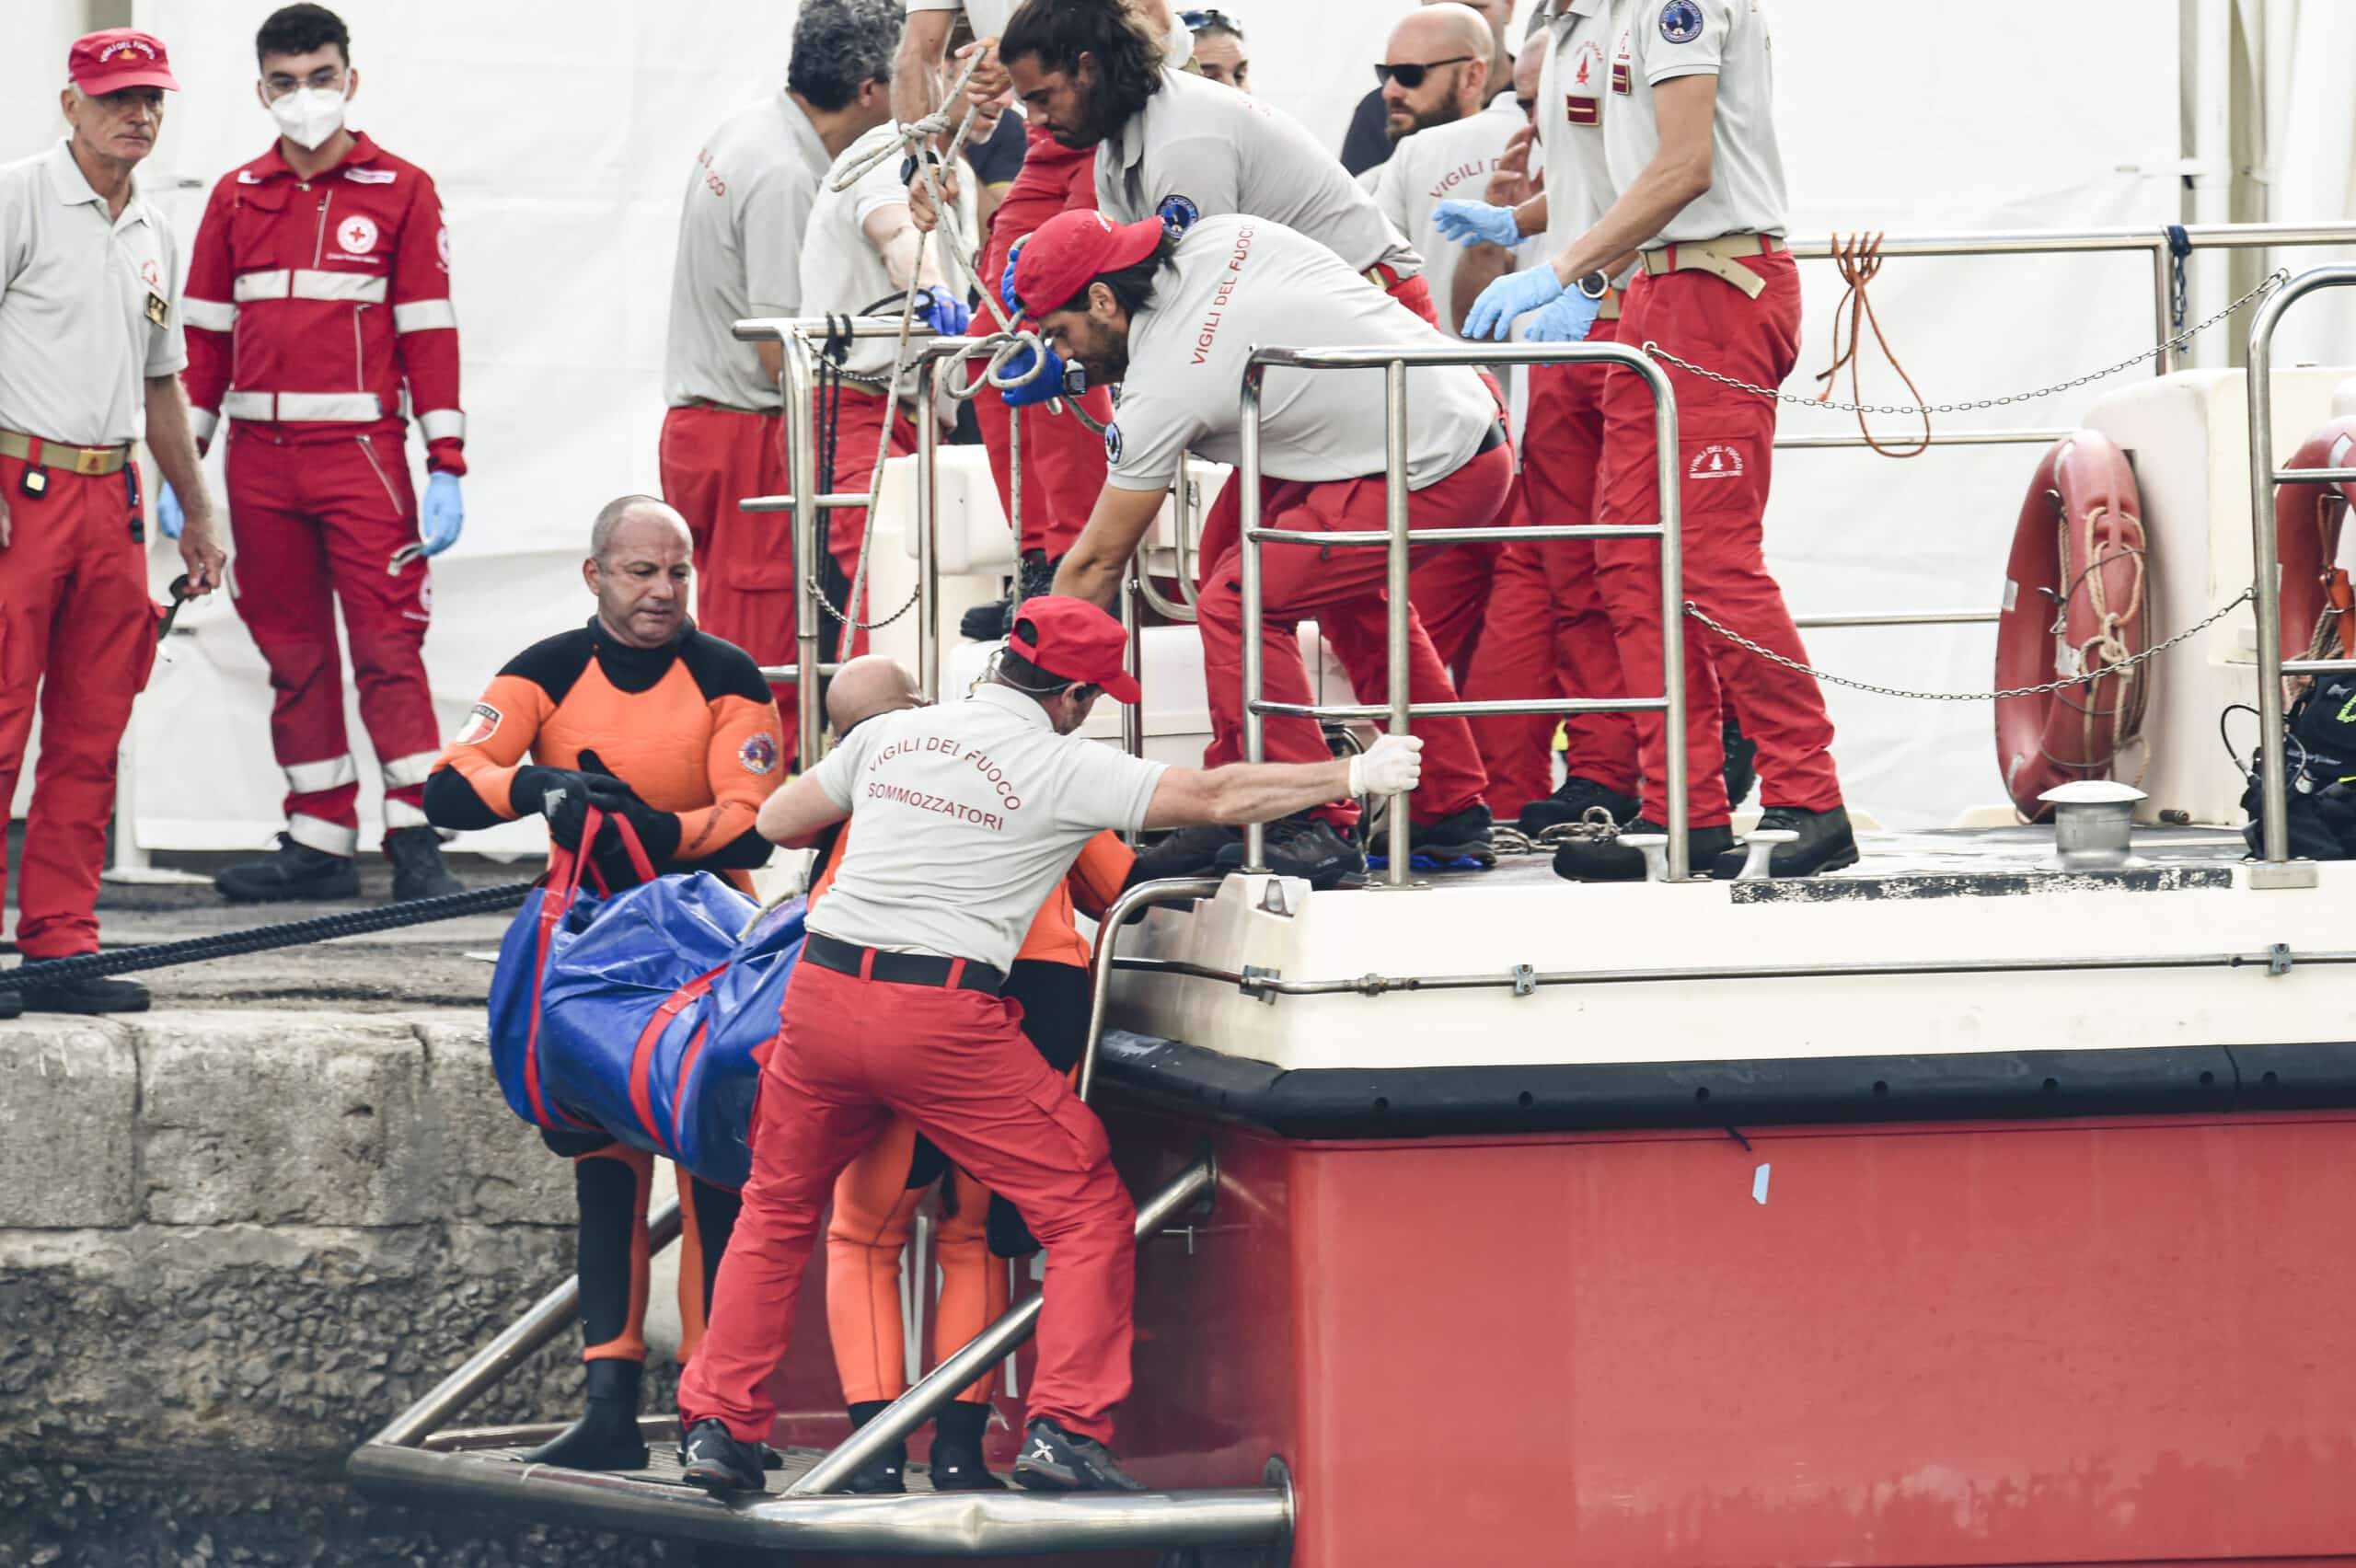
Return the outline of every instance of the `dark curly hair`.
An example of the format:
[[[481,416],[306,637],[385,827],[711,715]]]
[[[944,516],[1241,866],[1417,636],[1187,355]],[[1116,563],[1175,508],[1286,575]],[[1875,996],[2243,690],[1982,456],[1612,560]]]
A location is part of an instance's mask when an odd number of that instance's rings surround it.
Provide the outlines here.
[[[1161,86],[1164,46],[1124,0],[1026,0],[1009,22],[999,45],[1001,62],[1035,56],[1041,69],[1078,77],[1082,61],[1092,62],[1095,71],[1085,110],[1091,137],[1101,142],[1133,117]]]
[[[267,17],[258,31],[256,40],[258,63],[274,55],[300,56],[332,44],[337,48],[347,66],[351,60],[350,37],[346,24],[334,12],[316,4],[286,5]]]

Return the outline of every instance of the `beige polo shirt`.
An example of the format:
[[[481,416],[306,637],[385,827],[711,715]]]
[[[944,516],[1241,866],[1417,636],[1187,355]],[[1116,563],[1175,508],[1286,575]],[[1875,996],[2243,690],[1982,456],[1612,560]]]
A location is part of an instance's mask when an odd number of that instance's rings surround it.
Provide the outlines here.
[[[803,316],[856,315],[876,306],[878,314],[899,315],[898,288],[863,225],[872,215],[891,208],[907,209],[910,198],[900,178],[903,158],[894,151],[841,190],[833,189],[861,159],[900,142],[897,127],[889,122],[872,129],[852,143],[822,179],[805,226],[800,258],[800,295]],[[853,339],[846,352],[845,368],[859,374],[881,377],[893,370],[898,351],[895,338]],[[962,180],[957,201],[966,235],[976,232],[975,181]],[[897,393],[912,398],[917,387],[913,367],[899,380]],[[939,237],[927,248],[927,259],[938,263]],[[930,334],[920,321],[912,329],[919,339]]]
[[[1184,451],[1233,466],[1241,461],[1239,390],[1253,346],[1433,348],[1448,343],[1433,328],[1352,271],[1317,241],[1268,220],[1230,214],[1201,219],[1174,247],[1174,268],[1155,277],[1151,304],[1133,317],[1116,422],[1106,431],[1110,484],[1126,490],[1166,489]],[[1272,478],[1323,483],[1380,475],[1386,470],[1384,370],[1269,371],[1263,385],[1262,471]],[[1497,404],[1473,368],[1459,365],[1414,367],[1407,372],[1409,486],[1419,490],[1446,478],[1475,455],[1497,419]]]
[[[1298,122],[1245,94],[1195,75],[1165,68],[1159,92],[1096,151],[1095,171],[1099,210],[1116,222],[1137,222],[1158,214],[1164,201],[1182,198],[1193,217],[1243,213],[1277,222],[1323,243],[1356,272],[1383,263],[1403,278],[1421,272],[1424,261],[1404,236],[1385,218],[1367,190]]]
[[[118,446],[144,438],[146,378],[176,374],[188,363],[179,309],[176,240],[169,227],[135,186],[120,216],[111,216],[62,141],[48,152],[0,167],[0,429],[81,446]]]
[[[976,39],[1001,37],[1022,0],[907,0],[906,10],[910,13],[925,11],[964,12]],[[1177,17],[1178,7],[1172,5],[1173,29],[1164,42],[1164,65],[1182,68],[1193,56],[1193,34]]]
[[[1716,75],[1712,188],[1669,220],[1655,243],[1695,242],[1738,232],[1784,236],[1787,226],[1785,183],[1773,119],[1771,39],[1766,10],[1753,0],[1611,0],[1606,17],[1611,37],[1602,130],[1613,195],[1628,190],[1659,149],[1653,90],[1662,82],[1686,75]]]
[[[664,401],[676,409],[698,398],[734,408],[773,411],[782,406],[778,387],[763,375],[756,347],[733,337],[733,324],[741,317],[801,316],[801,259],[806,226],[821,179],[831,161],[814,125],[793,99],[780,90],[732,114],[707,139],[691,169],[683,202],[672,286],[664,370]]]
[[[985,684],[969,699],[883,715],[856,726],[811,774],[835,805],[849,810],[855,826],[830,890],[812,912],[810,929],[860,946],[979,961],[1007,971],[1038,912],[1088,840],[1104,829],[1139,830],[1167,764],[1137,759],[1114,746],[1057,733],[1037,701],[999,685]]]
[[[1460,329],[1451,307],[1454,273],[1466,249],[1439,233],[1432,224],[1433,210],[1444,200],[1484,202],[1487,182],[1514,134],[1527,122],[1516,98],[1510,93],[1495,97],[1486,108],[1454,121],[1420,130],[1400,142],[1380,170],[1373,195],[1384,216],[1417,248],[1442,331],[1453,337]]]

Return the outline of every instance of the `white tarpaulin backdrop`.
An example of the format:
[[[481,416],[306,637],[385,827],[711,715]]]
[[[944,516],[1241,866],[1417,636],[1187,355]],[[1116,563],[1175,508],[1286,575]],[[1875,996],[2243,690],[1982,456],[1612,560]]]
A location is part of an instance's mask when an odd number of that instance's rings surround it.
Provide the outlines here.
[[[768,0],[504,0],[495,8],[445,0],[344,0],[364,85],[352,121],[436,176],[451,219],[469,420],[467,536],[438,562],[429,661],[445,719],[454,721],[498,663],[522,644],[587,614],[576,565],[588,517],[615,493],[655,490],[660,366],[676,204],[699,139],[724,113],[781,82],[793,7]],[[1778,116],[1798,235],[2160,225],[2185,217],[2177,7],[2147,0],[2075,0],[2061,23],[2050,0],[1892,6],[1886,0],[1775,0]],[[1991,606],[2034,448],[1946,449],[1903,464],[1852,451],[1782,454],[1768,528],[1771,559],[1801,614]],[[1992,397],[2071,377],[2147,348],[2154,336],[2149,261],[2130,257],[1894,261],[1876,287],[1880,318],[1930,401]],[[137,718],[136,815],[142,842],[157,847],[260,845],[276,824],[280,785],[266,744],[267,682],[249,641],[225,603],[196,610]],[[2347,60],[2356,9],[2337,3],[2241,0],[2245,28],[2266,40],[2267,111],[2243,115],[2244,142],[2304,150],[2271,166],[2273,205],[2236,215],[2316,219],[2348,212],[2349,126],[2330,62]],[[212,180],[264,148],[273,128],[253,99],[250,31],[267,6],[211,0],[134,0],[135,20],[167,38],[183,86],[154,168],[189,241]],[[1838,754],[1851,797],[1890,821],[1935,822],[2000,796],[1984,705],[1905,703],[1834,690]],[[1404,0],[1242,0],[1257,89],[1334,144]],[[1810,651],[1826,667],[1886,684],[1984,690],[1990,673],[1987,627],[1816,632]],[[27,48],[0,67],[12,153],[54,134],[54,70],[29,70]],[[1814,392],[1838,286],[1828,265],[1809,263],[1804,363],[1793,389]],[[16,36],[60,62],[82,8],[64,0],[18,0]],[[2074,423],[2090,391],[1959,421],[1964,425]],[[1786,409],[1785,433],[1854,430],[1846,416]],[[2299,341],[2310,359],[2345,334],[2322,306]],[[1907,400],[1895,376],[1868,370],[1867,400]]]

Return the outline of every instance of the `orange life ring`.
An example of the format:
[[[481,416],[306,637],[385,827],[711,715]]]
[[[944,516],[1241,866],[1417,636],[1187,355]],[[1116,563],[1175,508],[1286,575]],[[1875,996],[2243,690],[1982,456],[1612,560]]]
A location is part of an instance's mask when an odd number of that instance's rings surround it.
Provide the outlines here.
[[[2348,572],[2336,569],[2333,562],[2349,504],[2356,504],[2356,483],[2331,484],[2283,484],[2276,491],[2277,546],[2281,563],[2281,651],[2285,660],[2308,656],[2318,624],[2328,608],[2345,613],[2356,605]],[[2332,420],[2312,435],[2284,465],[2286,468],[2346,468],[2356,463],[2356,417]],[[2344,613],[2337,619],[2340,656],[2356,656],[2356,628]]]
[[[1996,699],[1994,721],[1998,760],[2009,797],[2027,819],[2042,820],[2051,810],[2038,796],[2060,783],[2108,777],[2117,755],[2135,735],[2145,706],[2141,667],[2116,668],[2143,650],[2144,538],[2137,484],[2123,451],[2098,432],[2081,430],[2053,445],[2043,456],[2022,505],[2008,562],[1996,643],[1995,677],[1999,690],[2073,681],[2057,691]]]

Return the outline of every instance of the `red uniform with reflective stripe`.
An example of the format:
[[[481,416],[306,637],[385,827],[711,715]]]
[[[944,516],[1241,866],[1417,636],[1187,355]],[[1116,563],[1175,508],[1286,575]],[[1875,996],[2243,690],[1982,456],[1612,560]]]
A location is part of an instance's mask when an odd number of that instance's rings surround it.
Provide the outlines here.
[[[200,442],[210,442],[223,415],[232,421],[225,474],[233,537],[232,598],[271,671],[273,752],[287,781],[284,806],[292,836],[314,848],[348,855],[357,847],[358,767],[347,736],[335,607],[340,600],[362,716],[379,766],[387,829],[422,826],[422,789],[440,741],[421,651],[432,605],[429,566],[416,558],[392,571],[394,555],[418,541],[418,511],[405,449],[404,386],[427,439],[429,468],[464,474],[458,337],[449,294],[449,242],[437,193],[426,173],[359,135],[344,161],[311,180],[299,179],[273,147],[215,185],[194,246],[182,307],[191,360],[182,375]]]
[[[398,431],[403,421],[403,386],[427,438],[430,467],[464,473],[458,338],[449,292],[449,241],[437,192],[426,172],[381,150],[363,133],[342,163],[310,180],[298,179],[276,147],[216,183],[194,245],[183,303],[191,363],[182,375],[200,437],[208,440],[220,415],[285,426],[291,439],[335,439],[377,425]]]

